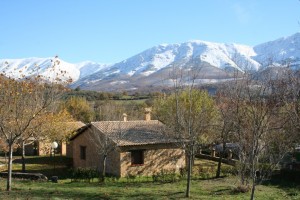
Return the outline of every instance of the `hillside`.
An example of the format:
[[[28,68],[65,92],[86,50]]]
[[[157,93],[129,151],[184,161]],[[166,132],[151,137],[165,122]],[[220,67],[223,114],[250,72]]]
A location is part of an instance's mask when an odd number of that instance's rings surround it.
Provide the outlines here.
[[[174,78],[180,74],[187,84],[192,79],[198,84],[220,82],[230,80],[233,76],[232,72],[236,70],[243,72],[246,70],[257,72],[261,71],[270,66],[274,67],[291,66],[298,69],[300,62],[300,33],[297,33],[292,36],[281,38],[251,47],[246,45],[217,43],[198,40],[191,41],[178,44],[163,44],[155,46],[129,58],[115,64],[101,64],[89,61],[75,64],[69,63],[57,58],[0,59],[0,71],[8,76],[15,78],[19,78],[23,75],[30,76],[36,73],[40,73],[47,79],[51,80],[57,74],[63,73],[62,79],[73,79],[72,88],[79,87],[83,89],[103,91],[118,91],[123,90],[132,91],[144,88],[162,88],[174,85]],[[54,63],[56,64],[55,70],[51,69]],[[39,67],[38,72],[34,70]],[[177,69],[176,74],[173,68]]]

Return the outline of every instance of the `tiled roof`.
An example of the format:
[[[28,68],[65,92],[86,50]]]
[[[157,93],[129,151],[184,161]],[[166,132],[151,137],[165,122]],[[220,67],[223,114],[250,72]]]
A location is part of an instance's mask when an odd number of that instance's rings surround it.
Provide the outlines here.
[[[153,120],[147,121],[141,120],[139,121],[106,121],[92,122],[91,125],[95,127],[104,134],[108,135],[108,137],[114,141],[118,146],[131,146],[135,145],[156,144],[160,144],[173,143],[177,141],[169,137],[165,132],[165,127],[162,123],[157,120]]]
[[[70,137],[70,140],[73,140],[74,139],[79,135],[86,129],[87,129],[88,125],[87,125],[80,121],[75,121],[77,122],[67,122],[66,124],[66,128],[70,130],[73,133],[70,135],[74,135]]]
[[[80,121],[75,121],[77,122],[67,122],[67,125],[73,129],[76,130],[81,128],[85,126],[85,124],[84,123]]]

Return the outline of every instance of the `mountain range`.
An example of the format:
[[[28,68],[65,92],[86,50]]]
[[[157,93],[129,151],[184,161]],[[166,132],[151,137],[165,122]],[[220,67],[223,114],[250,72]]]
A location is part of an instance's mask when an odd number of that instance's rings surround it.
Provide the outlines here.
[[[239,44],[230,44],[218,43],[196,40],[186,42],[178,44],[162,44],[151,48],[120,62],[113,64],[103,64],[87,61],[75,64],[69,63],[64,61],[59,58],[36,58],[14,59],[0,59],[0,72],[4,73],[8,76],[15,78],[20,78],[26,76],[30,76],[38,73],[50,80],[59,74],[61,79],[71,79],[73,82],[70,87],[78,87],[89,90],[106,91],[127,91],[145,88],[168,87],[174,83],[174,78],[179,75],[188,82],[192,77],[195,82],[199,84],[204,83],[211,83],[229,80],[235,70],[242,72],[248,70],[258,72],[270,67],[280,67],[289,65],[296,68],[300,67],[300,32],[296,34],[260,44],[253,47]],[[55,63],[56,67],[52,67]]]

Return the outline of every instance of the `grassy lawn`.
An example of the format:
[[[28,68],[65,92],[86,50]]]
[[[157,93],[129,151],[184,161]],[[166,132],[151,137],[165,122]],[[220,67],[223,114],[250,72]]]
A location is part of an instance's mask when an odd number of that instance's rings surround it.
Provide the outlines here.
[[[71,182],[68,179],[59,181],[59,183],[43,182],[39,182],[16,180],[13,181],[13,190],[9,193],[5,192],[5,180],[1,179],[0,184],[1,189],[0,194],[1,199],[184,199],[185,181],[181,181],[173,183],[168,183],[138,182],[128,182],[122,179],[117,182],[109,182],[104,184],[100,184],[96,182],[92,183],[78,183]],[[229,178],[207,180],[195,180],[192,182],[191,199],[249,199],[251,193],[234,193],[234,189],[237,181],[233,176]],[[256,199],[300,199],[300,195],[299,188],[284,188],[274,185],[261,185],[257,187]]]
[[[71,166],[71,160],[65,157],[59,156],[54,157],[44,156],[36,157],[38,156],[27,156],[25,160],[26,166],[26,172],[31,173],[41,173],[47,176],[48,177],[55,176],[59,176],[61,180],[62,179],[66,179],[66,178],[70,177],[70,171],[68,166]],[[20,157],[14,157],[13,164],[13,172],[21,172],[22,166]],[[7,167],[3,166],[0,170],[5,171]]]
[[[110,180],[105,183],[100,184],[96,180],[92,183],[80,182],[73,182],[69,179],[59,179],[58,183],[21,180],[13,180],[12,191],[9,193],[5,191],[6,180],[0,178],[0,199],[184,199],[186,183],[185,180],[179,181],[172,183],[164,183],[152,182],[151,179],[138,178],[133,182],[124,178],[114,182]],[[234,189],[238,184],[237,178],[233,176],[217,179],[198,179],[192,181],[191,194],[191,199],[250,199],[250,193],[235,193]],[[280,183],[276,184],[270,184],[258,185],[256,193],[256,199],[279,199],[300,199],[300,186],[287,183],[285,184]],[[33,172],[44,172],[53,175],[53,166],[50,158],[44,157],[39,158],[29,158],[27,168]],[[68,170],[62,163],[62,158],[58,157],[55,173],[55,175]],[[14,169],[19,170],[20,164],[15,164]],[[198,164],[214,164],[209,162],[207,163],[202,161]]]

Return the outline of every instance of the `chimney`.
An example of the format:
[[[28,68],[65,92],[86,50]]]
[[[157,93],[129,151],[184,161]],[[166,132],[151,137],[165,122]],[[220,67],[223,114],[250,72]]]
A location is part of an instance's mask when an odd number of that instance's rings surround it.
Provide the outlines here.
[[[145,121],[150,121],[151,119],[151,108],[145,108]]]
[[[123,121],[126,122],[127,120],[127,114],[125,113],[123,113]]]

